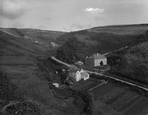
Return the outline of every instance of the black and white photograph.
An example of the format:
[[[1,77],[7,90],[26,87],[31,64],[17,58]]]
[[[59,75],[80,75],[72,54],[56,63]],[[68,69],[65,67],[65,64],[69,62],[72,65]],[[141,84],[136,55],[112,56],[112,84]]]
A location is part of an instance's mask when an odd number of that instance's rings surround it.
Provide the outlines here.
[[[0,115],[148,115],[148,0],[0,0]]]

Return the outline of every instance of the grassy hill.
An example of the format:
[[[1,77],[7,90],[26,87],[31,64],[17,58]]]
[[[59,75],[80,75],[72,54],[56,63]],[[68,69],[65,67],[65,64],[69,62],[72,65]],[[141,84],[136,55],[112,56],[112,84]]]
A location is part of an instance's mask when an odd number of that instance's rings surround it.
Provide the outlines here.
[[[148,40],[146,36],[145,38],[145,33],[148,27],[148,25],[144,24],[146,25],[126,25],[112,26],[98,27],[80,31],[67,33],[57,38],[58,40],[62,42],[63,45],[57,50],[57,57],[69,62],[76,59],[77,60],[82,60],[87,56],[89,56],[97,52],[103,53],[110,52],[114,51],[126,46],[133,45],[143,42]]]
[[[42,77],[44,77],[42,73],[39,69],[37,65],[37,58],[47,56],[51,51],[56,50],[56,47],[49,46],[51,41],[55,40],[56,42],[56,37],[64,33],[62,32],[55,32],[25,29],[25,30],[21,29],[9,28],[5,29],[1,28],[0,31],[0,87],[0,114],[3,115],[8,115],[16,114],[27,115],[47,115],[51,114],[60,115],[65,113],[65,111],[69,111],[76,114],[77,110],[76,106],[72,105],[72,100],[58,100],[54,98],[54,96],[49,88],[49,82]]]

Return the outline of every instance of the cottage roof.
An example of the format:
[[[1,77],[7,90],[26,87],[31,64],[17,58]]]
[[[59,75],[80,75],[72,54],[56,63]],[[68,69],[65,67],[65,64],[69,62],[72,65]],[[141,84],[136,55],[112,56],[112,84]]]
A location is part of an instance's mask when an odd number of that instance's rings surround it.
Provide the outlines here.
[[[75,73],[81,69],[74,67],[76,68],[73,67],[69,69],[69,72],[75,72]]]
[[[107,57],[99,53],[95,54],[94,54],[88,58],[95,59],[103,59]]]
[[[89,74],[85,71],[80,73],[82,74],[81,75],[85,76]]]

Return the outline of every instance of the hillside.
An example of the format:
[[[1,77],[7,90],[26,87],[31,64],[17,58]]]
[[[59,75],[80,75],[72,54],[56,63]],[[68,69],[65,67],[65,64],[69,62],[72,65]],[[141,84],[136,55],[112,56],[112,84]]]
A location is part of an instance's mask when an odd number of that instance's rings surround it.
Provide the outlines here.
[[[136,80],[142,81],[143,82],[148,83],[148,42],[144,42],[146,43],[142,43],[135,46],[129,49],[128,50],[126,53],[124,53],[121,59],[121,64],[118,66],[117,67],[115,73],[118,73],[124,76],[126,76],[130,78],[132,78]]]
[[[106,26],[94,27],[89,29],[78,31],[70,32],[62,35],[57,38],[59,40],[65,42],[71,37],[78,35],[82,33],[110,33],[120,35],[137,35],[145,33],[146,29],[147,31],[148,25],[148,24],[135,24],[131,25],[116,25]]]
[[[89,56],[96,52],[105,53],[114,51],[126,46],[132,45],[136,45],[137,44],[148,40],[146,36],[145,37],[145,33],[148,27],[148,25],[127,25],[123,26],[114,26],[98,27],[86,30],[75,32],[73,32],[67,33],[57,38],[58,40],[62,42],[63,45],[58,49],[56,54],[58,59],[59,58],[60,58],[66,61],[74,61],[75,59],[78,60],[82,60],[87,56]]]
[[[72,100],[57,100],[52,93],[52,92],[49,88],[49,82],[42,77],[45,77],[41,70],[38,67],[37,62],[38,62],[37,58],[45,57],[51,55],[50,52],[56,50],[56,47],[46,45],[50,45],[50,41],[54,39],[56,40],[56,37],[60,35],[60,33],[63,34],[62,32],[52,32],[48,31],[44,33],[43,31],[14,29],[2,29],[1,27],[0,32],[0,86],[0,114],[3,115],[10,115],[14,114],[25,115],[47,115],[51,114],[60,115],[65,113],[65,111],[69,111],[73,113],[78,114],[77,112],[77,108],[72,104]],[[40,35],[41,37],[34,37],[38,35]],[[43,35],[44,40],[42,39],[42,35]],[[48,36],[52,36],[51,38],[49,37],[48,39]],[[41,43],[39,42],[44,41]]]
[[[130,25],[115,25],[100,27],[96,27],[86,30],[90,32],[102,33],[103,32],[116,34],[121,35],[130,35],[143,34],[147,29],[148,28],[148,24],[134,24]]]
[[[11,36],[16,37],[22,38],[25,39],[27,39],[24,41],[28,41],[26,40],[28,39],[30,43],[30,41],[35,43],[38,44],[49,47],[51,45],[50,42],[56,42],[56,38],[64,34],[65,34],[65,32],[55,31],[42,30],[36,29],[24,29],[8,28],[0,28],[0,31],[6,33]]]

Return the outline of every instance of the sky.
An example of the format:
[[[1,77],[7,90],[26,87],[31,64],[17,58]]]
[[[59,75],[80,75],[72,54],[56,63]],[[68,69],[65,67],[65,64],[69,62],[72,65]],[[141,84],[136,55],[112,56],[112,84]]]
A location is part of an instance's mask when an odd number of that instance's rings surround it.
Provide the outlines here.
[[[148,0],[0,0],[0,27],[13,28],[32,28],[49,30],[64,31],[75,31],[99,26],[112,25],[127,24],[131,24],[148,23]]]

